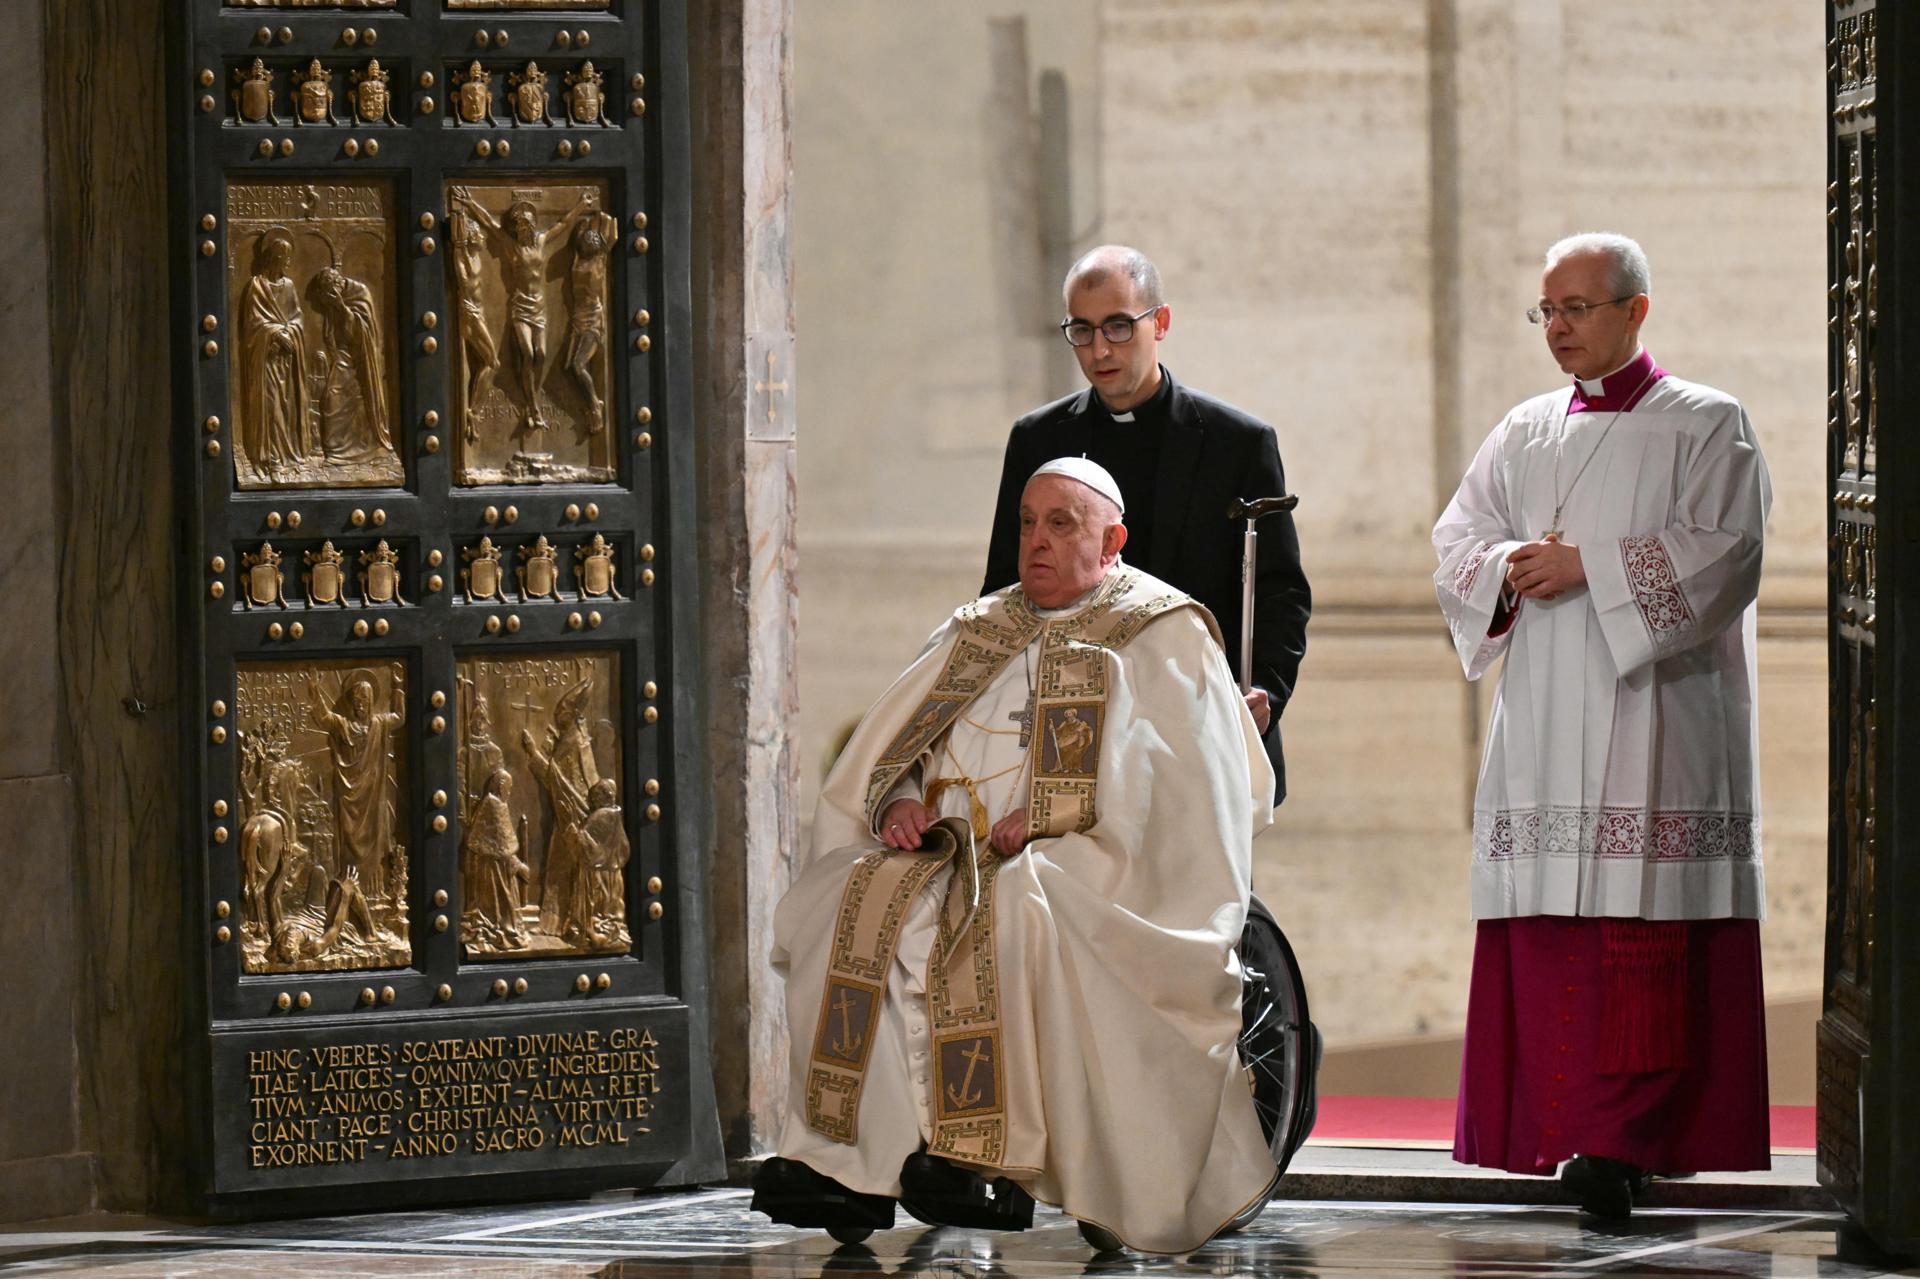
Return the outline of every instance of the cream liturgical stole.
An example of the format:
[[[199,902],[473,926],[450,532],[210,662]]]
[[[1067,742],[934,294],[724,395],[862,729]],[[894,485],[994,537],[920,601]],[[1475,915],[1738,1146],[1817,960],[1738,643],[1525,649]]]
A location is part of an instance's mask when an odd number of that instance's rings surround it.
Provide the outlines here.
[[[952,818],[930,830],[923,851],[880,850],[859,859],[841,897],[808,1072],[806,1106],[808,1127],[836,1142],[855,1143],[861,1087],[901,929],[917,896],[943,868],[953,866],[927,976],[933,1058],[931,1153],[976,1165],[1002,1167],[1007,1137],[993,923],[994,884],[1003,862],[977,828]],[[1195,602],[1145,575],[1121,566],[1109,574],[1084,608],[1056,619],[1039,616],[1019,588],[978,601],[960,613],[959,631],[937,681],[891,739],[869,776],[865,804],[869,828],[901,775],[924,759],[1006,665],[1038,642],[1029,757],[1028,840],[1086,831],[1097,821],[1100,751],[1108,685],[1108,653],[1123,648],[1150,620]]]

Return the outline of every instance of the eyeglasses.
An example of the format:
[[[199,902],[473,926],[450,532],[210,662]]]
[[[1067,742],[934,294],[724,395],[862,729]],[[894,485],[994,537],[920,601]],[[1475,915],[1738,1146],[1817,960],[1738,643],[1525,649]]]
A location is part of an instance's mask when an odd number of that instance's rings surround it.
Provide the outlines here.
[[[1157,304],[1133,317],[1116,316],[1100,322],[1097,326],[1087,321],[1075,319],[1063,320],[1058,327],[1070,345],[1077,348],[1089,346],[1092,342],[1096,328],[1110,344],[1123,344],[1131,340],[1136,324],[1141,320],[1156,313],[1163,304]]]
[[[1631,301],[1635,295],[1627,295],[1597,303],[1574,302],[1560,307],[1544,303],[1528,309],[1525,313],[1529,322],[1538,325],[1550,325],[1556,317],[1565,318],[1571,325],[1579,326],[1598,308]]]

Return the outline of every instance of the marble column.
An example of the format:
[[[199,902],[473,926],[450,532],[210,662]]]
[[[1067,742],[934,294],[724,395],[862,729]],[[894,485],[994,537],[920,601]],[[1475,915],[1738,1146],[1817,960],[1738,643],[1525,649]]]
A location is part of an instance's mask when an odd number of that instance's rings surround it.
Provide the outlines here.
[[[788,859],[797,842],[795,515],[794,313],[791,250],[791,0],[713,0],[690,8],[691,78],[694,92],[696,388],[701,493],[703,681],[710,769],[709,873],[715,1084],[727,1154],[735,1161],[766,1151],[776,1137],[784,1107],[786,1034],[781,988],[768,966],[772,909],[788,879]]]
[[[60,562],[54,476],[62,444],[53,405],[48,316],[47,140],[44,101],[45,14],[39,5],[0,5],[0,78],[15,94],[13,126],[0,136],[0,258],[0,325],[9,336],[9,358],[0,362],[0,435],[10,472],[7,501],[0,505],[0,598],[8,604],[9,624],[0,630],[0,662],[8,672],[0,712],[0,825],[8,832],[0,856],[12,916],[0,935],[0,973],[7,974],[0,1010],[10,1047],[0,1059],[0,1222],[76,1212],[92,1205],[93,1162],[84,1147],[75,1087],[77,950],[74,932],[72,786],[61,745],[59,629],[56,607]]]

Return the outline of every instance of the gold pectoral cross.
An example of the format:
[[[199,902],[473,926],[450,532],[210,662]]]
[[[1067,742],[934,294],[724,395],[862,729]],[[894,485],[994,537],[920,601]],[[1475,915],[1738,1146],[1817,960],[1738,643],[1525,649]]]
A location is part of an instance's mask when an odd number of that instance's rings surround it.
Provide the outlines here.
[[[949,1101],[955,1109],[969,1109],[979,1104],[983,1098],[983,1092],[971,1088],[976,1068],[981,1062],[990,1060],[990,1055],[984,1048],[985,1040],[976,1040],[968,1050],[962,1053],[968,1064],[963,1079],[957,1089],[949,1084],[946,1092]]]
[[[856,1033],[851,1026],[850,1015],[854,1005],[850,992],[843,990],[833,1007],[841,1016],[841,1033],[838,1039],[830,1045],[831,1051],[840,1057],[851,1058],[859,1051],[864,1037],[863,1033]]]

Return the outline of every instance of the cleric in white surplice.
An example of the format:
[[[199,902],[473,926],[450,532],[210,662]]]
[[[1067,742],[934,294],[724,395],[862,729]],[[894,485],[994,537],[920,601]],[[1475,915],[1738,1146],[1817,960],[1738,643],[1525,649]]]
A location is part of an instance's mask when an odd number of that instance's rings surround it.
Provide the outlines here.
[[[1585,1207],[1604,1216],[1624,1216],[1646,1173],[1767,1167],[1766,1073],[1757,922],[1764,914],[1755,727],[1754,611],[1771,490],[1766,466],[1743,406],[1725,393],[1665,373],[1638,339],[1651,302],[1647,259],[1631,239],[1597,234],[1572,237],[1549,250],[1539,305],[1529,312],[1572,384],[1522,402],[1487,438],[1434,531],[1437,594],[1467,678],[1479,679],[1504,655],[1474,806],[1472,909],[1478,925],[1454,1157],[1524,1173],[1563,1173]]]
[[[975,1172],[1016,1185],[1148,1252],[1190,1251],[1263,1197],[1277,1176],[1237,1053],[1241,973],[1235,951],[1248,911],[1252,835],[1271,821],[1273,774],[1208,614],[1183,593],[1121,562],[1120,489],[1095,463],[1067,457],[1038,470],[1023,494],[1019,584],[962,607],[861,722],[825,783],[808,852],[775,916],[774,960],[785,976],[793,1055],[789,1110],[778,1153],[756,1177],[756,1207],[792,1225],[890,1224],[896,1194],[917,1215],[954,1224],[997,1224],[994,1211],[963,1218]],[[978,848],[934,852],[929,826],[943,817],[962,820]]]

